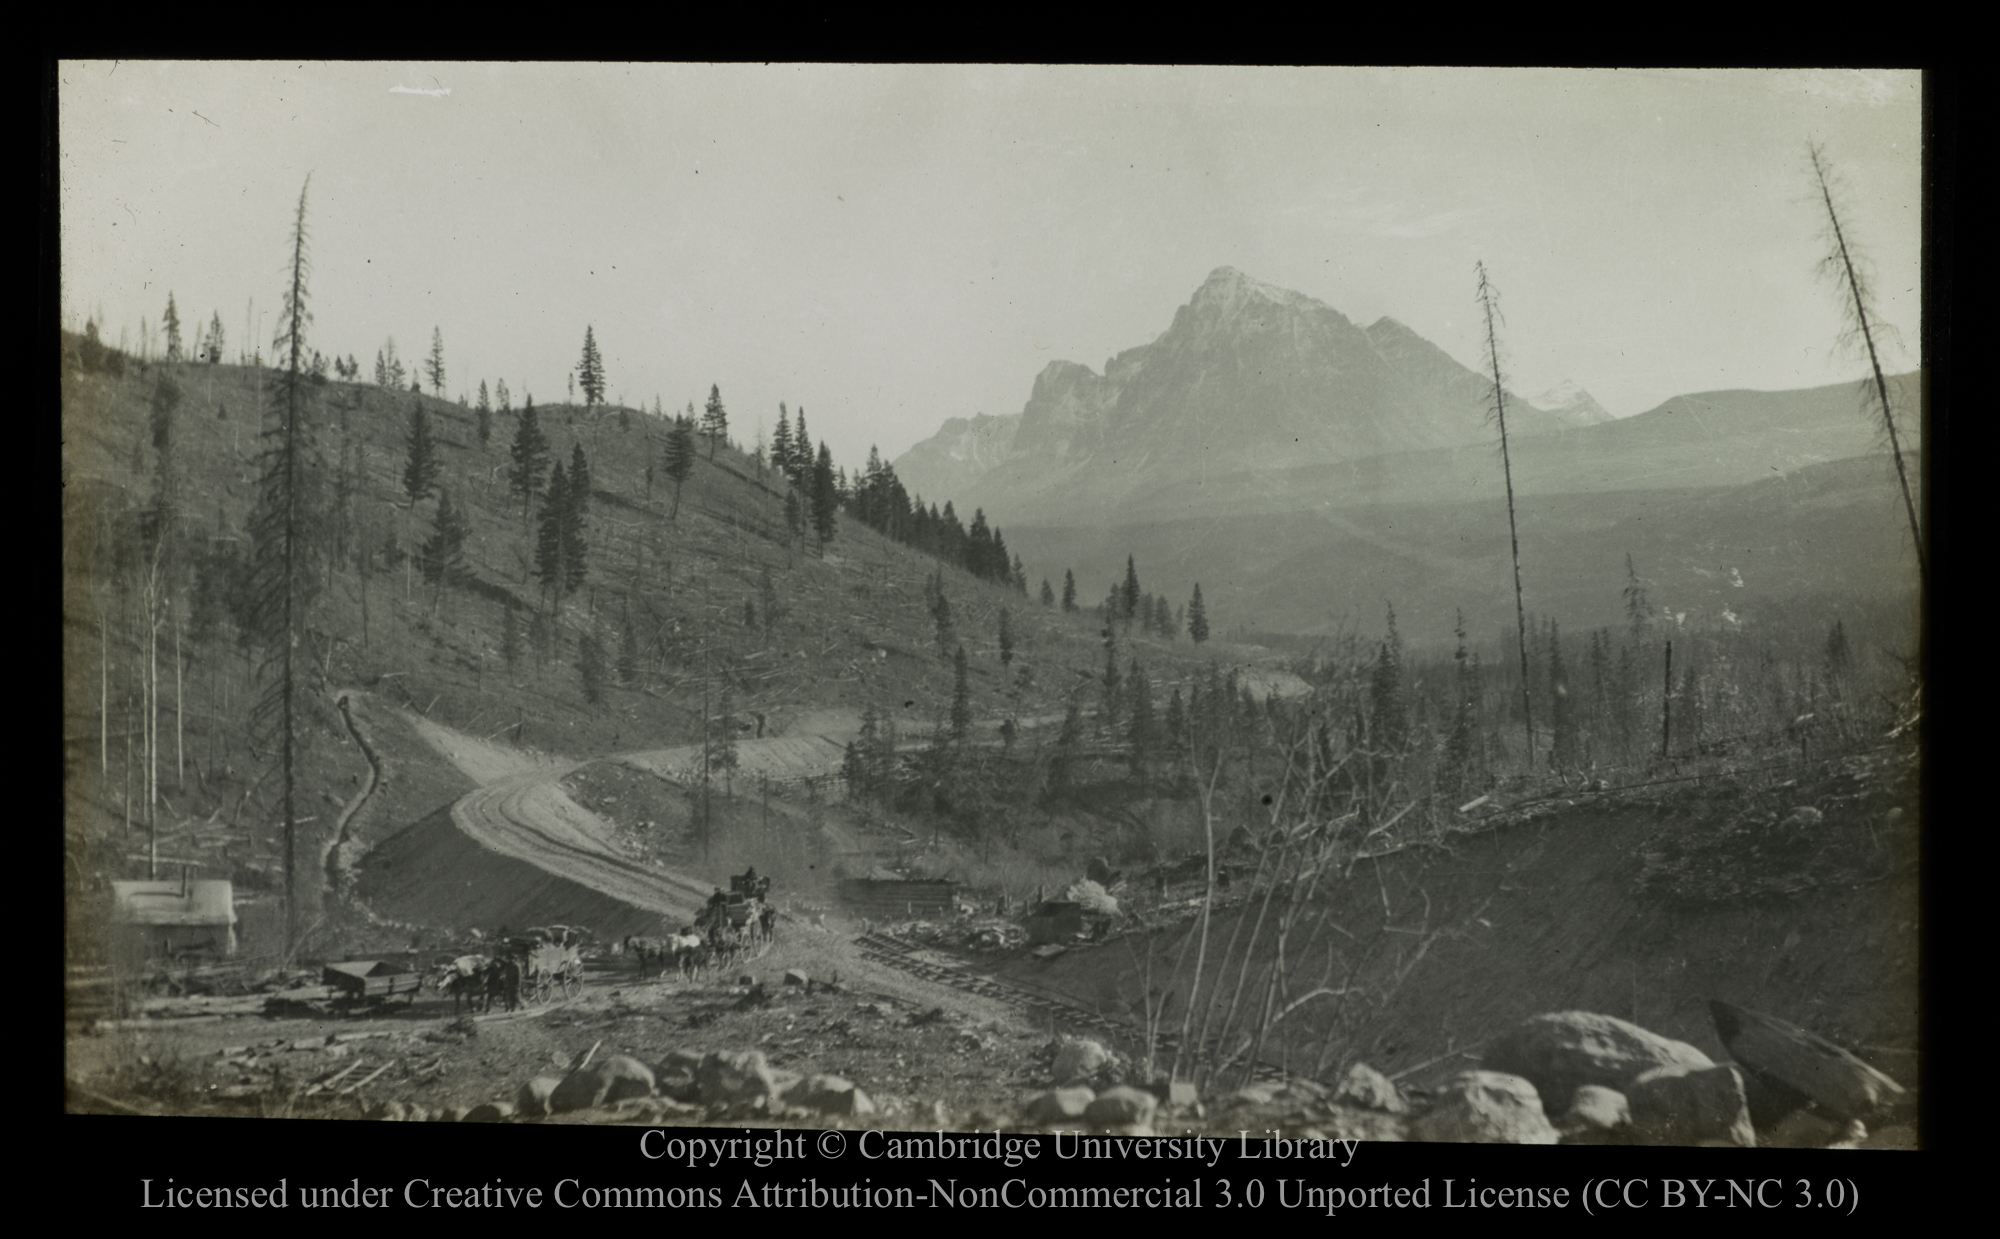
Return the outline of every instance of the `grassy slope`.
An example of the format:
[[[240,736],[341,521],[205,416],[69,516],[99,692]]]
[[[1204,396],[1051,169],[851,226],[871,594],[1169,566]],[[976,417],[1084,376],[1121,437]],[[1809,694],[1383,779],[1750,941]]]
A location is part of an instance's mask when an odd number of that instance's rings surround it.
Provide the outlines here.
[[[349,445],[357,468],[353,544],[410,546],[429,536],[435,499],[408,508],[401,482],[410,410],[421,400],[443,456],[443,485],[472,513],[468,581],[433,606],[433,591],[403,566],[362,577],[352,555],[337,567],[308,624],[309,691],[298,787],[308,835],[328,829],[360,786],[367,766],[334,707],[338,692],[352,689],[390,777],[355,825],[361,847],[431,815],[470,785],[397,718],[401,706],[462,731],[575,758],[700,741],[705,690],[713,712],[726,685],[743,735],[760,712],[774,735],[795,715],[823,706],[893,713],[906,740],[926,733],[949,704],[953,676],[923,605],[923,583],[938,564],[847,519],[823,557],[783,535],[783,492],[742,454],[724,447],[711,463],[705,447],[672,521],[673,486],[662,479],[647,493],[645,465],[660,454],[666,428],[648,417],[552,406],[537,409],[558,461],[580,441],[592,466],[589,584],[563,605],[554,655],[536,658],[528,624],[544,601],[530,571],[532,541],[503,475],[516,417],[495,413],[490,445],[478,444],[473,411],[425,396],[338,383],[319,389],[312,413],[330,480]],[[80,910],[106,878],[145,875],[144,831],[124,832],[125,730],[139,731],[144,628],[123,521],[152,498],[156,460],[146,425],[148,402],[164,366],[116,377],[70,372],[64,381],[65,715],[69,837]],[[171,623],[161,629],[162,836],[162,853],[253,888],[276,889],[282,870],[270,755],[252,752],[244,721],[257,693],[252,661],[226,623],[210,642],[184,641],[185,768],[175,771]],[[1089,693],[1103,656],[1095,626],[948,569],[944,579],[970,659],[973,712],[983,718],[1059,716],[1072,693]],[[246,545],[244,530],[255,495],[260,373],[246,368],[181,366],[174,453],[190,546]],[[628,615],[639,644],[639,674],[588,703],[577,667],[581,635],[594,633],[614,666]],[[1135,652],[1152,667],[1162,694],[1198,657],[1191,646],[1138,641]],[[109,651],[112,736],[106,779],[98,745],[101,653]],[[744,622],[768,571],[783,609],[770,631]],[[1003,676],[996,643],[999,608],[1015,615],[1015,665]],[[520,620],[522,656],[512,669],[501,655],[507,609]],[[324,838],[301,843],[299,865],[311,873]],[[143,789],[143,741],[131,759]],[[1254,655],[1211,646],[1208,658]]]

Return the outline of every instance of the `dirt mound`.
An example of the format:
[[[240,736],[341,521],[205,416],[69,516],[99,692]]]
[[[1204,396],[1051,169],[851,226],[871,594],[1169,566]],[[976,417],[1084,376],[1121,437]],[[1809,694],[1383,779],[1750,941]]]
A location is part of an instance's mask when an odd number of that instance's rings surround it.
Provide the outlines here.
[[[368,855],[359,867],[355,894],[382,916],[419,924],[491,931],[502,925],[518,928],[551,924],[586,924],[606,940],[656,932],[663,918],[680,920],[675,906],[644,907],[483,846],[459,829],[447,807],[387,840]]]
[[[1776,815],[1788,838],[1808,830],[1818,863],[1791,858],[1810,881],[1746,885],[1732,898],[1690,900],[1678,886],[1657,881],[1662,852],[1700,854],[1705,864],[1768,875],[1766,820],[1777,810],[1761,802],[1725,815],[1670,804],[1610,806],[1581,802],[1540,820],[1453,837],[1449,847],[1414,847],[1357,863],[1320,896],[1312,941],[1289,943],[1287,992],[1295,997],[1318,985],[1334,992],[1305,1003],[1273,1036],[1264,1056],[1321,1078],[1358,1059],[1417,1084],[1434,1083],[1474,1063],[1485,1040],[1540,1011],[1580,1009],[1610,1013],[1727,1059],[1707,1015],[1710,998],[1783,1014],[1849,1047],[1894,1078],[1915,1080],[1918,1066],[1918,912],[1913,813],[1890,818],[1877,795],[1858,796],[1839,778],[1825,788],[1784,790],[1791,806]],[[1055,989],[1121,1017],[1143,1009],[1143,961],[1151,953],[1151,986],[1174,997],[1170,1015],[1176,1027],[1193,973],[1198,920],[1069,951],[1054,960],[1016,959],[1000,975]],[[1262,893],[1217,912],[1208,930],[1208,968],[1195,999],[1198,1010],[1248,974],[1245,995],[1257,995],[1272,961],[1268,948],[1244,951],[1262,907]],[[1732,844],[1760,850],[1726,857]]]

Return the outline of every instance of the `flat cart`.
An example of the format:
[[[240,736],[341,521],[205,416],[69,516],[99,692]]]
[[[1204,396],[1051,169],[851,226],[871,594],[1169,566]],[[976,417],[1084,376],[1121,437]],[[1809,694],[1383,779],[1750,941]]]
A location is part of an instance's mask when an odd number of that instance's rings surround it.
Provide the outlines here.
[[[406,1003],[413,1004],[422,983],[421,974],[401,963],[377,960],[355,960],[328,963],[323,967],[322,982],[335,992],[332,1000],[336,1006],[349,1008],[381,1006],[397,995],[406,995]]]

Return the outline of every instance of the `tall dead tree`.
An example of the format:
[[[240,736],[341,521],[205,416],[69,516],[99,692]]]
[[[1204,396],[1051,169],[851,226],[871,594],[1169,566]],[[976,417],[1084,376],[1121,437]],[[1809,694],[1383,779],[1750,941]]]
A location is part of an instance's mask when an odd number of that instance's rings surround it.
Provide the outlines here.
[[[1523,705],[1528,762],[1531,769],[1534,762],[1531,686],[1528,664],[1525,612],[1519,562],[1519,544],[1505,415],[1505,396],[1498,352],[1496,322],[1498,292],[1489,281],[1481,260],[1476,266],[1478,281],[1478,298],[1485,318],[1488,360],[1493,377],[1493,413],[1499,430],[1509,519],[1514,589],[1517,606],[1517,621]]]
[[[1878,316],[1873,312],[1871,288],[1838,218],[1832,182],[1834,178],[1822,145],[1810,144],[1807,153],[1828,218],[1828,252],[1819,264],[1819,274],[1843,290],[1842,307],[1844,326],[1841,343],[1864,350],[1871,368],[1874,399],[1887,435],[1916,551],[1921,586],[1928,581],[1924,540],[1913,499],[1875,338],[1882,331]]]
[[[317,477],[305,407],[311,391],[305,342],[308,264],[305,221],[308,179],[299,199],[291,241],[286,287],[276,345],[285,365],[276,382],[266,420],[263,472],[251,533],[255,548],[253,624],[266,659],[260,672],[270,680],[252,713],[253,726],[275,744],[280,760],[286,904],[285,939],[288,957],[297,947],[296,801],[295,770],[297,751],[295,649],[303,639],[305,616],[321,580],[312,556],[313,484]]]

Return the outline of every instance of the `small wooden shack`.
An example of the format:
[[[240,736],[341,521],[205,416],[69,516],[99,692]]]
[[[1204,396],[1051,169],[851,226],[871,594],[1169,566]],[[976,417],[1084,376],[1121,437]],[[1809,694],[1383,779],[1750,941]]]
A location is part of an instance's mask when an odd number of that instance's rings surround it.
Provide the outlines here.
[[[840,884],[840,899],[852,912],[873,921],[949,919],[957,914],[955,895],[957,884],[949,881],[868,878],[843,880]]]
[[[234,955],[237,949],[236,914],[232,883],[226,879],[118,881],[112,882],[114,950],[126,960],[148,960],[198,954],[220,957]]]

